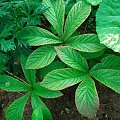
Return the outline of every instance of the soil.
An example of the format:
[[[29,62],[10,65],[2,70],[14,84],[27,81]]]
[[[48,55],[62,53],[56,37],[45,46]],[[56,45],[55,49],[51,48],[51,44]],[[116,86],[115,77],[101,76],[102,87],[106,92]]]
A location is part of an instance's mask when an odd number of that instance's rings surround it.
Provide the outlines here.
[[[75,106],[74,98],[74,94],[77,87],[77,85],[75,86],[70,88],[62,91],[64,94],[64,96],[56,99],[46,99],[48,100],[43,99],[43,100],[51,111],[51,112],[53,116],[53,120],[89,120],[89,119],[84,117],[79,114]],[[94,120],[120,120],[120,95],[107,88],[100,84],[99,83],[98,87],[97,87],[100,100],[100,108]],[[5,120],[5,113],[7,106],[17,98],[18,98],[22,95],[21,94],[15,93],[8,93],[4,91],[0,91],[0,97],[1,101],[0,108],[0,116],[1,114],[0,120]],[[30,118],[32,111],[30,104],[30,102],[28,102],[25,108],[23,119],[24,120],[31,120]]]

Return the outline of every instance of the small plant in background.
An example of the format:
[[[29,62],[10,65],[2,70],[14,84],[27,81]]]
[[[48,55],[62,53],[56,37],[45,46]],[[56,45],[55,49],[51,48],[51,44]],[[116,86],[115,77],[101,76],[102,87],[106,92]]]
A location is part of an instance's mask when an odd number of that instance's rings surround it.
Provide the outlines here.
[[[11,92],[22,92],[23,94],[23,96],[16,100],[7,108],[6,113],[6,119],[9,120],[22,120],[23,113],[25,105],[31,96],[31,103],[33,111],[31,119],[34,120],[52,120],[52,118],[51,114],[49,110],[46,106],[41,100],[39,97],[39,96],[45,98],[55,98],[63,95],[62,94],[62,93],[58,91],[53,91],[45,88],[40,85],[40,82],[37,82],[36,79],[36,71],[34,70],[27,70],[25,69],[25,65],[27,57],[26,55],[22,54],[21,57],[21,64],[24,75],[26,79],[26,81],[23,80],[17,77],[13,77],[6,75],[1,75],[0,78],[0,88],[3,90]]]

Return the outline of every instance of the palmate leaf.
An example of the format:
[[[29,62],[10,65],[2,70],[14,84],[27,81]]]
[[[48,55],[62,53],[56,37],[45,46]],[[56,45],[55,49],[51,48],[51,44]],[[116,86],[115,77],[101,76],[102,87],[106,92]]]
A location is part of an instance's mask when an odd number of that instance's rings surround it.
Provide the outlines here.
[[[95,85],[95,84],[91,77],[88,76],[85,80],[82,81],[82,84],[81,82],[76,91],[76,93],[75,98],[76,106],[79,112],[84,116],[89,118],[93,118],[95,115],[99,107],[99,100]]]
[[[39,106],[35,109],[34,110],[32,114],[32,120],[43,120],[43,115],[42,110]]]
[[[120,20],[119,22],[120,14],[120,1],[118,0],[103,0],[102,3],[101,3],[96,15],[96,23],[97,23],[96,27],[99,38],[101,43],[105,45],[109,48],[110,48],[116,52],[119,52],[120,54]]]
[[[87,0],[85,1],[93,5],[97,5],[103,1],[101,0]]]
[[[52,116],[49,110],[46,106],[40,99],[37,95],[33,94],[32,94],[31,98],[31,102],[33,110],[34,110],[39,106],[41,108],[43,116],[43,120],[52,120]]]
[[[12,77],[5,75],[0,75],[0,88],[4,90],[12,92],[25,91],[29,91],[31,89],[30,86],[29,86],[26,84],[22,82],[21,82],[18,80]]]
[[[40,96],[44,98],[54,98],[59,97],[63,95],[60,91],[56,91],[50,90],[41,86],[40,83],[36,83],[33,87],[34,87],[34,92],[35,94]]]
[[[43,0],[43,4],[44,3],[47,8],[48,6],[48,10],[46,10],[45,15],[45,16],[48,20],[53,26],[58,33],[60,37],[61,36],[62,38],[63,30],[64,20],[65,8],[65,4],[63,0]]]
[[[60,38],[57,37],[50,32],[42,28],[31,26],[27,27],[26,27],[21,30],[22,31],[17,32],[16,37],[16,38],[29,46],[37,46],[51,44],[62,43],[60,39]]]
[[[64,39],[67,40],[75,31],[86,19],[89,15],[91,11],[91,5],[86,3],[82,1],[80,1],[76,3],[69,12],[65,23],[64,34]]]
[[[86,71],[87,72],[88,71],[88,67],[86,59],[81,56],[80,53],[76,51],[69,47],[56,47],[55,50],[56,48],[57,54],[59,57],[63,62],[71,67],[85,72]]]
[[[41,47],[36,50],[31,54],[30,55],[27,60],[26,67],[28,69],[37,69],[42,68],[48,65],[55,59],[56,55],[56,53],[53,46],[44,46],[46,47]]]
[[[84,35],[80,35],[73,37],[72,37],[68,40],[66,44],[75,49],[79,51],[84,52],[92,53],[101,51],[105,49],[105,47],[102,43],[101,45],[98,37],[96,34],[82,34]]]
[[[25,68],[26,62],[28,57],[26,56],[28,55],[22,54],[21,57],[20,61],[22,68],[22,69],[24,73],[25,77],[29,84],[34,85],[34,84],[36,80],[36,71],[34,70],[29,70]]]
[[[101,63],[94,66],[90,72],[91,75],[97,80],[106,86],[119,93],[120,93],[120,86],[119,88],[120,84],[120,57],[114,56],[109,56],[105,58],[104,58]]]
[[[30,94],[29,93],[20,98],[16,100],[7,108],[6,115],[6,120],[22,120],[22,119],[24,108]]]
[[[65,69],[61,69],[55,70],[46,75],[46,76],[42,82],[41,81],[41,86],[45,87],[51,90],[61,90],[74,85],[82,81],[86,77],[87,73],[77,70],[70,68],[63,68]]]

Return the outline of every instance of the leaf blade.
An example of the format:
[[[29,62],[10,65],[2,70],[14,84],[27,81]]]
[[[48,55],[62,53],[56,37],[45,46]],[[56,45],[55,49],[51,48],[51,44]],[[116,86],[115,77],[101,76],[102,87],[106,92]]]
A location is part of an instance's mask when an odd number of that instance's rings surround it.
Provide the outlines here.
[[[72,37],[68,40],[66,44],[71,47],[79,51],[84,52],[88,52],[92,53],[101,51],[105,49],[105,47],[102,43],[101,45],[98,37],[96,34],[84,34],[82,35],[77,35],[79,36]]]
[[[43,116],[43,120],[52,120],[52,116],[49,110],[46,106],[40,99],[39,97],[34,94],[31,95],[31,100],[32,108],[33,110],[37,108],[39,105],[42,110]]]
[[[59,97],[63,95],[60,91],[56,91],[50,90],[41,86],[40,83],[36,83],[33,87],[34,87],[34,92],[35,94],[40,96],[44,98],[55,98]]]
[[[43,0],[43,2],[48,8],[48,9],[45,13],[44,12],[45,16],[55,29],[58,33],[60,37],[61,36],[62,38],[63,30],[64,21],[65,9],[65,4],[63,0]]]
[[[61,69],[55,70],[51,72],[48,74],[47,75],[41,83],[41,86],[45,87],[52,90],[61,90],[76,84],[80,82],[86,77],[87,73],[83,72],[70,68],[64,68],[66,69]]]
[[[71,67],[85,72],[86,71],[88,71],[88,67],[87,62],[85,59],[86,58],[84,58],[80,55],[81,54],[69,47],[57,47],[55,48],[57,53],[57,54],[59,57],[63,62]]]
[[[6,115],[6,119],[9,120],[22,120],[23,112],[24,108],[29,96],[29,94],[27,94],[22,97],[16,100],[7,108]]]
[[[0,75],[0,88],[4,90],[12,92],[25,91],[29,91],[31,89],[30,86],[29,86],[26,84],[22,82],[21,82],[18,80],[12,77],[5,75]]]
[[[91,11],[91,6],[90,5],[85,3],[86,2],[80,1],[76,3],[69,12],[65,23],[64,34],[64,38],[65,40],[69,38],[75,31],[85,20],[89,15]]]
[[[27,60],[26,67],[28,69],[37,69],[42,68],[48,65],[55,59],[56,55],[56,53],[53,46],[47,46],[49,47],[45,46],[47,47],[41,47],[36,50],[29,56]]]
[[[94,81],[89,76],[84,80],[81,82],[76,91],[75,100],[78,111],[84,116],[89,118],[93,118],[95,115],[99,107],[99,100],[98,95],[96,90]]]
[[[33,85],[35,83],[36,79],[36,71],[34,70],[27,70],[25,67],[28,56],[24,54],[22,54],[20,60],[20,64],[21,62],[22,69],[24,73],[24,75],[29,84]]]
[[[116,1],[112,0],[112,1],[107,0],[103,0],[99,7],[99,8],[96,15],[96,30],[97,32],[101,43],[105,45],[109,48],[115,51],[115,52],[119,52],[120,53],[120,26],[119,27],[120,22],[119,20],[120,16],[120,12],[118,11],[120,11],[119,4],[120,6],[120,1]]]
[[[42,28],[35,27],[31,26],[27,27],[26,27],[21,30],[22,31],[17,32],[16,37],[16,38],[24,43],[29,46],[37,46],[46,45],[53,44],[62,43],[62,40],[61,42],[60,38],[57,37],[50,32]]]

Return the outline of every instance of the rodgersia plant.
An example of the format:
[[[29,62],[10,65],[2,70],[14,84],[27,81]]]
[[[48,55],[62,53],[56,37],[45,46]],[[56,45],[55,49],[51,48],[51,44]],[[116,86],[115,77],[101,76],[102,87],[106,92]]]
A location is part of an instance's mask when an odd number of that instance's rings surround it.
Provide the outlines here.
[[[46,98],[53,98],[58,97],[62,95],[59,91],[77,84],[79,84],[76,90],[75,95],[75,100],[76,106],[79,112],[84,116],[89,118],[93,118],[96,114],[99,108],[99,99],[95,84],[95,81],[98,81],[106,86],[119,93],[120,93],[120,57],[106,53],[108,54],[103,54],[106,48],[102,43],[111,48],[115,51],[119,52],[119,25],[116,23],[119,23],[118,17],[119,11],[118,12],[119,7],[116,1],[112,0],[108,3],[108,0],[103,0],[97,13],[97,27],[98,37],[96,34],[92,34],[74,35],[77,29],[88,17],[91,11],[91,4],[94,5],[100,4],[101,0],[75,0],[72,4],[76,2],[73,6],[71,5],[67,10],[65,7],[65,2],[62,0],[43,0],[43,4],[47,9],[44,14],[47,19],[54,29],[55,29],[54,34],[49,31],[39,27],[32,26],[26,27],[21,30],[15,35],[18,40],[26,45],[31,46],[40,46],[36,50],[32,52],[28,58],[22,55],[21,59],[21,63],[24,74],[26,78],[27,82],[22,82],[12,77],[5,75],[0,75],[0,88],[7,91],[16,92],[22,92],[26,93],[25,95],[14,102],[9,106],[7,110],[6,115],[7,120],[21,120],[24,108],[29,96],[31,96],[31,102],[33,110],[32,119],[35,120],[51,120],[52,118],[50,112],[43,102],[40,100],[39,96]],[[42,82],[36,82],[35,71],[34,69],[40,69],[39,75],[40,75],[44,78]],[[113,12],[111,8],[114,8],[114,4],[117,8]],[[69,3],[69,1],[66,0],[66,3]],[[101,43],[99,41],[98,36],[99,36]],[[113,19],[107,19],[111,17]],[[94,57],[96,59],[90,59]],[[102,56],[99,58],[97,57]]]
[[[17,39],[24,42],[25,43],[29,46],[41,46],[31,54],[28,59],[26,64],[26,68],[29,69],[37,69],[42,68],[50,64],[55,58],[57,54],[54,48],[60,46],[68,46],[72,48],[81,52],[81,54],[91,54],[88,56],[93,57],[98,56],[102,54],[105,49],[105,46],[99,43],[99,39],[98,39],[97,35],[93,34],[87,34],[75,36],[72,36],[72,35],[76,30],[86,19],[89,15],[91,10],[91,5],[81,1],[77,2],[71,9],[68,14],[66,20],[65,19],[65,4],[63,0],[43,0],[44,5],[49,9],[45,12],[45,16],[55,29],[56,30],[58,34],[56,35],[55,35],[48,31],[42,28],[38,27],[30,26],[32,27],[27,27],[23,29],[16,34]]]
[[[36,27],[32,26],[24,28],[16,34],[16,38],[21,41],[25,43],[29,46],[41,46],[35,50],[35,51],[31,53],[27,60],[26,64],[26,68],[29,69],[36,69],[43,68],[47,66],[52,63],[55,59],[55,58],[59,59],[66,64],[72,68],[64,68],[59,70],[59,69],[49,73],[44,79],[41,85],[52,90],[61,90],[76,84],[82,81],[82,82],[77,89],[76,94],[76,105],[80,113],[85,116],[91,118],[95,115],[98,109],[99,103],[97,92],[96,90],[94,81],[89,72],[88,65],[86,59],[83,57],[90,58],[94,58],[99,56],[102,55],[105,50],[105,46],[99,43],[99,40],[96,34],[86,34],[74,36],[73,34],[77,29],[86,19],[89,15],[91,11],[91,5],[83,1],[79,1],[74,5],[73,6],[69,12],[66,19],[65,18],[65,4],[63,0],[43,0],[43,4],[48,8],[44,15],[54,28],[56,30],[57,34],[55,35],[49,31],[39,27]]]
[[[45,98],[55,98],[61,96],[62,94],[61,92],[57,91],[50,90],[41,86],[40,84],[41,83],[36,81],[36,71],[34,70],[29,70],[25,69],[25,65],[27,57],[25,54],[22,54],[21,57],[21,64],[24,75],[26,79],[26,81],[23,80],[17,77],[13,77],[6,75],[0,75],[0,88],[3,90],[10,92],[20,92],[24,95],[23,96],[14,101],[7,109],[6,112],[6,120],[22,120],[23,113],[25,105],[29,99],[30,101],[31,99],[31,104],[33,112],[32,113],[31,120],[52,120],[52,116],[49,110],[46,106],[41,100],[39,97],[39,96]]]

